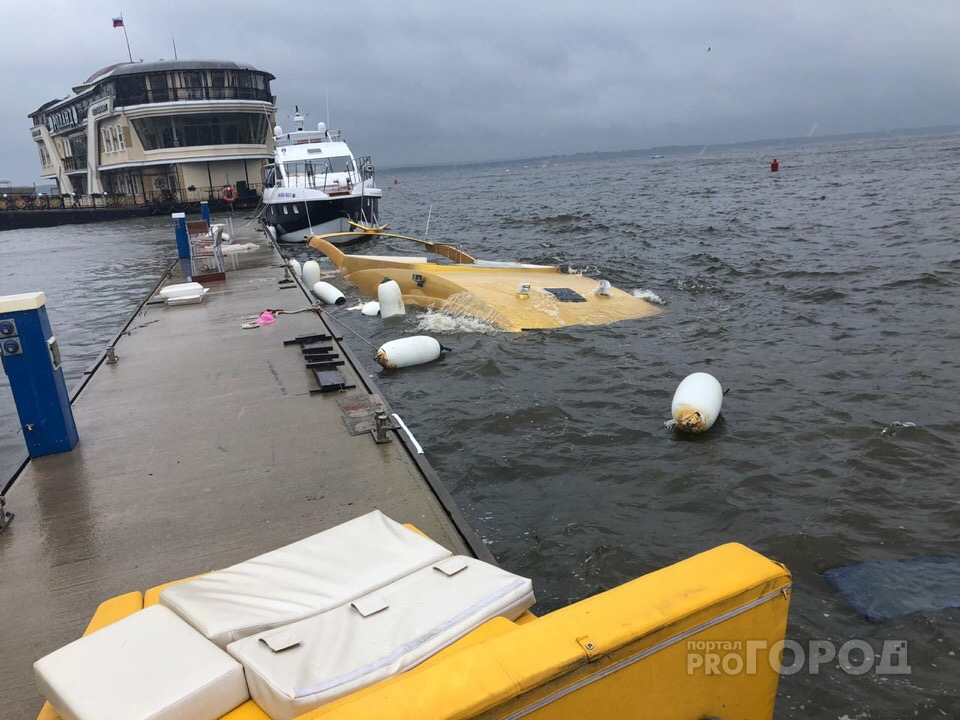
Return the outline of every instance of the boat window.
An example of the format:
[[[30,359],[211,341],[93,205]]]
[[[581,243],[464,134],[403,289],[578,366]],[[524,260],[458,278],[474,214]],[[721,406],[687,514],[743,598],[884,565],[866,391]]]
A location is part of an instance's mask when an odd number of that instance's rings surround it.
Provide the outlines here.
[[[297,205],[293,205],[292,207],[294,214],[299,214],[299,210]]]
[[[328,159],[331,171],[336,173],[349,172],[352,170],[352,159],[348,156],[329,157]]]
[[[277,177],[277,169],[275,165],[269,165],[262,168],[263,187],[273,187],[276,185]]]
[[[283,163],[287,175],[322,176],[327,173],[342,173],[352,171],[352,159],[348,156],[341,156],[327,158],[315,157],[307,161]]]
[[[285,215],[288,214],[288,208],[285,204],[283,207],[283,211]]]

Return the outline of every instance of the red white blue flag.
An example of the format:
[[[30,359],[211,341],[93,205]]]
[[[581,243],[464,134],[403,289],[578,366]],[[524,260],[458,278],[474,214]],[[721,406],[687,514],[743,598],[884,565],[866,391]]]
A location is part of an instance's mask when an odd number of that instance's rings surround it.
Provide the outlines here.
[[[122,17],[118,17],[120,18],[113,18],[112,20],[114,29],[115,28],[120,27],[124,27],[124,22]]]

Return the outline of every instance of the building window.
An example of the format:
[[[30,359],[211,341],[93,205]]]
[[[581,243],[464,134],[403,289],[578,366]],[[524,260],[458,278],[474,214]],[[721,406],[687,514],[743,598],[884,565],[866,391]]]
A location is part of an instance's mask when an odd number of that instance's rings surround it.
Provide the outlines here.
[[[51,162],[50,157],[44,144],[39,142],[38,146],[41,162],[42,167],[50,166]]]
[[[185,71],[181,73],[181,86],[186,91],[180,95],[181,99],[194,100],[200,100],[205,98],[203,77],[203,73],[196,71]]]
[[[239,144],[265,145],[267,140],[268,120],[264,114],[254,113],[198,113],[136,119],[132,122],[145,150],[167,149],[185,147]]]
[[[125,150],[125,143],[122,126],[119,123],[114,125],[106,126],[100,128],[102,151],[106,154],[110,154],[120,152]]]
[[[150,86],[150,98],[152,102],[166,102],[171,100],[166,73],[152,73],[148,75]]]

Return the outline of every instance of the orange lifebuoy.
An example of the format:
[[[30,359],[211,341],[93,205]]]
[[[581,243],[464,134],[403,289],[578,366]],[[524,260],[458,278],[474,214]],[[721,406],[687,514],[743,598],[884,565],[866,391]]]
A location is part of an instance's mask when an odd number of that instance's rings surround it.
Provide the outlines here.
[[[236,189],[232,186],[227,186],[222,189],[221,194],[222,199],[228,203],[232,203],[236,201],[238,197],[238,193]]]

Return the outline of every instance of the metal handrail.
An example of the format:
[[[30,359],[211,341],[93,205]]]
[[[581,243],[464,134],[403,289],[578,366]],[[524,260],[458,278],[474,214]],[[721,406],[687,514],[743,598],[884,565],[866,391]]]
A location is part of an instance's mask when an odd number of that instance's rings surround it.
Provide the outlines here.
[[[120,107],[132,105],[191,100],[244,100],[266,102],[272,102],[272,95],[266,89],[230,87],[218,88],[205,86],[194,88],[147,89],[137,92],[128,92],[116,95],[115,106]]]
[[[163,203],[185,204],[206,201],[217,207],[228,205],[221,198],[222,186],[214,187],[197,187],[173,191],[168,189],[130,195],[125,193],[64,194],[57,195],[9,194],[0,196],[0,211],[85,209],[102,208],[148,206]],[[237,202],[245,206],[259,202],[262,196],[262,184],[249,183],[245,194],[240,195]]]

